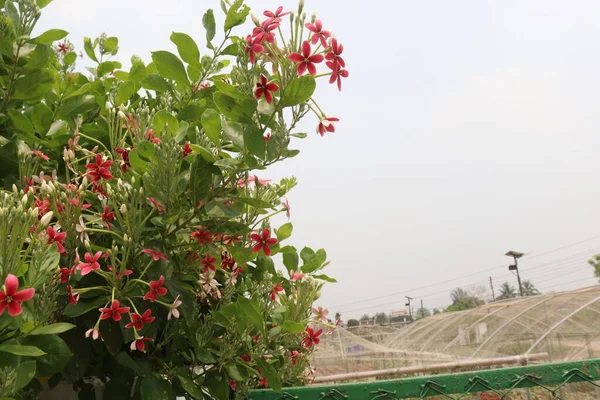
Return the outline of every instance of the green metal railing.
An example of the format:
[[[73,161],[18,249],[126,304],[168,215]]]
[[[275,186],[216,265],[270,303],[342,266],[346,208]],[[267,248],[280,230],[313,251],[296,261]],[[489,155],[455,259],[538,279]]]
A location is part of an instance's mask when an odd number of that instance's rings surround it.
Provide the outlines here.
[[[595,382],[600,380],[600,359],[497,369],[451,374],[415,377],[405,379],[385,380],[366,382],[284,388],[281,393],[265,390],[250,392],[249,400],[371,400],[406,399],[424,399],[437,396],[436,399],[483,399],[497,400],[520,399],[600,399],[600,386]],[[574,394],[567,393],[574,390]]]

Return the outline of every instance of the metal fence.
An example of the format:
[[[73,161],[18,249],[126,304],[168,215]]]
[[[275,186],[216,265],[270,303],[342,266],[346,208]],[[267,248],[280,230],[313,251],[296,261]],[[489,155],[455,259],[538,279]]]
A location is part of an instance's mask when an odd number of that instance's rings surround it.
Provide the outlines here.
[[[403,399],[432,399],[523,400],[568,399],[585,400],[600,399],[600,384],[600,359],[539,365],[475,371],[451,374],[424,376],[390,380],[379,380],[367,382],[284,388],[279,394],[269,390],[252,391],[249,396],[249,400],[380,400]]]

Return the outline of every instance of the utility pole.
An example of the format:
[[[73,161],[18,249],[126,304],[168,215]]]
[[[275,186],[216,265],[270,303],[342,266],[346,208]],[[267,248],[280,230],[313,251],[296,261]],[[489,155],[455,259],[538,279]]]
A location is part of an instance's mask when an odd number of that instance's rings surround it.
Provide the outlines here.
[[[489,278],[491,290],[492,292],[493,302],[495,302],[496,301],[495,296],[495,294],[493,284],[492,277],[490,276]]]
[[[409,317],[412,323],[413,318],[412,317],[411,304],[411,300],[414,299],[408,296],[405,296],[406,300],[407,298],[407,303],[405,305],[408,307],[409,311]]]
[[[505,254],[505,255],[511,257],[513,257],[515,264],[508,267],[510,271],[516,271],[518,282],[520,296],[523,297],[523,290],[522,286],[519,272],[518,267],[518,259],[522,257],[525,254],[518,252],[514,251],[510,251]]]
[[[422,299],[420,300],[421,306],[421,318],[424,318],[425,316],[423,304],[423,300]]]

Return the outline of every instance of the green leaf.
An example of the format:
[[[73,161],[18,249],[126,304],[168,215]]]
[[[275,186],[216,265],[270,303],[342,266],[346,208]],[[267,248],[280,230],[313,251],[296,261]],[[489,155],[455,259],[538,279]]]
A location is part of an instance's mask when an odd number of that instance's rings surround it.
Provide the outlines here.
[[[203,400],[204,396],[202,391],[192,380],[182,376],[177,376],[177,377],[180,382],[182,387],[186,392],[188,394],[193,398],[197,400]]]
[[[64,315],[71,317],[77,317],[86,313],[91,310],[96,309],[102,307],[106,304],[106,300],[103,296],[99,297],[90,299],[85,298],[80,299],[76,305],[69,305],[65,308]]]
[[[184,33],[174,32],[170,35],[170,40],[177,46],[178,52],[181,57],[186,63],[197,66],[200,66],[200,53],[197,45],[193,39],[188,35]]]
[[[147,75],[146,66],[141,62],[135,62],[137,63],[133,63],[130,69],[129,74],[129,78],[134,82],[138,83],[142,81]]]
[[[303,139],[307,137],[307,133],[301,132],[300,133],[296,133],[290,134],[290,136]]]
[[[207,149],[199,145],[191,144],[190,143],[190,147],[194,153],[199,155],[207,162],[213,162],[216,160],[215,159],[211,152]]]
[[[8,109],[7,113],[11,122],[13,126],[16,130],[28,133],[34,133],[34,127],[28,116],[15,109]]]
[[[223,218],[232,219],[238,216],[239,212],[232,207],[221,203],[220,201],[214,200],[205,205],[206,212],[210,217],[219,218]]]
[[[169,91],[171,87],[169,83],[165,79],[159,75],[154,74],[150,74],[143,78],[141,82],[142,87],[149,90],[153,90],[159,93]]]
[[[248,98],[244,94],[239,91],[236,86],[230,84],[222,81],[221,78],[216,78],[212,80],[215,87],[221,92],[235,99],[243,100]]]
[[[236,0],[229,9],[227,13],[225,22],[224,26],[224,30],[226,33],[231,29],[236,26],[240,25],[244,23],[250,11],[249,7],[243,4],[243,0]]]
[[[300,255],[300,256],[305,263],[309,262],[311,260],[315,257],[315,253],[314,252],[311,248],[307,247],[305,247],[301,250]]]
[[[84,94],[84,95],[73,97],[64,101],[60,107],[56,117],[67,120],[80,114],[84,114],[98,107],[94,96],[90,94]]]
[[[95,54],[94,47],[90,38],[88,37],[84,37],[84,49],[89,58],[96,62],[98,62],[98,60]]]
[[[13,29],[16,35],[19,36],[20,34],[21,29],[20,18],[19,13],[12,0],[6,0],[4,6],[7,14],[11,20],[13,25]]]
[[[50,29],[39,36],[35,38],[31,39],[31,42],[38,44],[50,44],[54,42],[62,39],[68,35],[67,31],[59,29]]]
[[[183,86],[189,86],[189,81],[183,63],[173,54],[167,51],[156,51],[152,53],[152,59],[160,75],[166,79],[171,79]]]
[[[230,378],[236,381],[243,381],[244,379],[241,374],[239,370],[235,364],[226,364],[225,366],[225,370],[226,370]]]
[[[290,222],[286,222],[288,223],[283,224],[280,228],[276,230],[276,235],[278,240],[281,241],[286,239],[290,237],[292,233],[293,227],[292,223]]]
[[[316,88],[316,79],[311,75],[304,75],[293,80],[285,89],[279,103],[280,107],[286,107],[293,106],[306,102],[312,95]]]
[[[206,31],[206,40],[210,43],[213,39],[215,35],[216,27],[215,21],[214,14],[212,9],[208,9],[203,16],[202,21],[204,27]]]
[[[239,51],[240,47],[239,43],[233,43],[229,45],[220,53],[223,55],[237,56]]]
[[[214,144],[218,146],[220,142],[221,124],[221,118],[219,113],[215,110],[211,108],[207,108],[203,113],[201,117],[202,128],[204,132],[207,136]]]
[[[74,52],[68,52],[64,57],[64,62],[66,66],[70,66],[70,65],[74,64],[77,58],[77,54]]]
[[[56,134],[60,135],[66,133],[68,125],[65,121],[61,120],[57,120],[52,123],[48,129],[45,136],[51,136]]]
[[[37,103],[33,108],[31,114],[32,120],[34,127],[35,131],[41,133],[47,132],[49,128],[52,123],[53,113],[47,105],[43,103]]]
[[[165,380],[156,377],[151,375],[144,378],[143,379],[140,386],[140,391],[142,400],[175,400],[176,398],[175,394],[172,388],[170,383]]]
[[[288,253],[283,253],[282,255],[283,259],[283,263],[287,270],[289,271],[293,270],[296,271],[298,270],[299,260],[298,254],[295,252],[290,252]]]
[[[213,94],[213,100],[221,113],[231,120],[238,122],[252,122],[252,116],[256,109],[256,102],[249,100],[236,99],[219,91],[218,91]]]
[[[102,77],[107,74],[113,71],[122,67],[122,63],[115,61],[106,61],[101,63],[100,63],[97,68],[97,73],[98,77]]]
[[[298,334],[302,333],[305,329],[305,325],[293,321],[287,320],[285,320],[282,325],[283,330],[284,330],[291,333]]]
[[[28,334],[31,335],[40,335],[59,334],[67,331],[71,329],[75,328],[75,325],[68,323],[57,323],[48,325],[35,329]]]
[[[116,37],[109,37],[104,40],[104,50],[108,53],[116,54],[116,53],[118,49],[118,38]]]
[[[327,282],[333,283],[337,283],[337,280],[328,276],[328,275],[321,274],[319,275],[312,275],[313,278],[323,280]]]
[[[54,82],[54,76],[48,69],[42,69],[20,77],[16,80],[14,85],[15,89],[13,97],[14,99],[23,100],[35,99],[44,95],[51,90]]]
[[[28,60],[26,64],[25,63],[25,68],[32,70],[42,68],[46,66],[50,58],[51,50],[49,45],[36,45],[35,50],[28,56]]]
[[[238,305],[245,315],[246,318],[257,330],[262,331],[264,327],[264,322],[260,310],[260,306],[256,300],[251,300],[244,297],[239,297],[237,301]]]
[[[157,133],[166,132],[170,137],[174,137],[179,129],[179,122],[175,116],[171,113],[166,110],[161,110],[155,114],[153,118],[152,123],[153,128]]]
[[[16,385],[13,389],[17,390],[21,389],[27,385],[35,376],[36,370],[36,361],[26,361],[20,363],[16,368],[16,380],[15,385]]]
[[[41,335],[37,336],[28,336],[23,340],[23,344],[35,346],[48,354],[46,354],[36,358],[37,367],[36,370],[36,377],[44,377],[52,375],[57,372],[61,371],[68,362],[72,355],[71,351],[65,342],[59,337],[55,335]]]
[[[262,131],[252,124],[253,125],[248,125],[244,131],[244,144],[249,153],[261,159],[264,159],[266,154],[265,141]]]
[[[266,380],[269,386],[272,390],[276,392],[280,392],[282,387],[280,377],[278,371],[269,363],[262,358],[262,356],[257,356],[254,360],[261,372],[261,373]]]
[[[222,124],[223,132],[228,139],[232,141],[232,143],[242,149],[244,148],[244,144],[243,129],[242,125],[236,122],[229,121],[225,120],[222,120]]]
[[[195,351],[196,357],[202,362],[206,364],[210,364],[218,362],[212,352],[205,348],[197,348]]]
[[[42,9],[52,2],[54,0],[37,0],[37,6],[41,9]]]
[[[8,353],[17,355],[33,357],[37,357],[45,355],[46,353],[38,347],[29,345],[23,345],[19,344],[15,341],[12,341],[0,344],[0,352]]]
[[[122,82],[117,91],[115,102],[115,106],[122,104],[127,104],[128,100],[134,95],[135,91],[135,84],[131,81]]]
[[[74,97],[84,94],[90,91],[91,89],[91,85],[90,83],[86,83],[63,98],[63,101],[68,99]]]
[[[142,375],[142,372],[138,365],[128,354],[124,352],[119,352],[115,357],[115,361],[119,364],[125,367],[130,369],[138,374]]]
[[[201,157],[196,157],[192,165],[190,172],[190,189],[193,204],[197,204],[207,196],[212,185],[213,179],[213,168],[215,167]]]

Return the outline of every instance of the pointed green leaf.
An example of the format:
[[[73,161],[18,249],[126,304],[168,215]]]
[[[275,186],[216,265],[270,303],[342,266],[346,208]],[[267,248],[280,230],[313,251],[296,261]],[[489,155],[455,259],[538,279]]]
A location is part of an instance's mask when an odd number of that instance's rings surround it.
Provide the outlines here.
[[[65,332],[71,329],[75,328],[75,325],[68,323],[57,323],[48,325],[35,329],[28,334],[31,335],[38,335],[59,334]]]
[[[84,41],[84,49],[89,58],[96,62],[98,62],[98,60],[95,54],[95,52],[94,47],[90,38],[85,36]]]
[[[263,359],[262,356],[257,356],[254,360],[268,384],[271,389],[276,392],[280,392],[282,387],[281,384],[281,380],[278,371],[268,362]]]
[[[178,52],[182,59],[187,63],[193,65],[199,66],[200,53],[197,45],[193,39],[188,35],[184,33],[174,32],[170,35],[170,40],[177,46]]]
[[[97,71],[98,77],[102,77],[105,75],[110,73],[116,69],[118,69],[122,67],[122,63],[115,61],[107,61],[100,63],[97,68]]]
[[[244,297],[240,297],[237,301],[240,308],[244,313],[247,319],[257,330],[262,331],[264,327],[264,322],[262,316],[260,312],[260,306],[255,300],[251,300]]]
[[[313,278],[323,280],[330,283],[337,283],[337,280],[328,276],[328,275],[321,274],[319,275],[312,275]]]
[[[108,53],[116,54],[118,50],[118,38],[116,37],[109,37],[104,40],[104,50]]]
[[[204,132],[207,136],[214,144],[218,146],[220,142],[221,124],[221,118],[219,113],[215,110],[211,108],[207,108],[203,113],[201,117],[202,128]]]
[[[279,103],[280,107],[286,107],[293,106],[306,102],[312,95],[316,88],[316,79],[311,75],[305,75],[295,79],[289,84],[285,88]]]
[[[305,329],[305,325],[300,323],[294,322],[289,320],[285,320],[282,325],[283,330],[284,330],[291,333],[298,334],[302,333]]]
[[[224,26],[224,30],[226,33],[231,29],[236,26],[240,25],[244,23],[251,9],[246,5],[243,4],[243,0],[236,0],[231,6],[227,12],[226,18]]]
[[[212,9],[208,9],[203,16],[202,21],[204,27],[206,31],[206,38],[207,42],[211,42],[215,35],[216,27],[213,10]]]
[[[166,131],[169,136],[174,137],[179,129],[179,123],[176,117],[171,113],[166,110],[161,110],[155,114],[153,118],[152,123],[153,128],[157,134],[159,134]]]
[[[34,133],[34,127],[28,116],[15,109],[8,109],[7,113],[12,124],[15,129],[22,132],[30,133]]]
[[[298,271],[299,259],[298,255],[295,251],[293,252],[283,252],[282,256],[284,265],[288,271]]]
[[[264,160],[266,151],[265,144],[265,139],[263,135],[261,130],[254,125],[248,125],[244,131],[244,144],[247,150],[253,155]]]
[[[222,124],[223,132],[228,139],[232,141],[232,143],[242,149],[244,148],[244,141],[243,130],[242,125],[236,122],[228,121],[223,119]]]
[[[131,81],[123,81],[119,86],[115,100],[115,106],[122,104],[127,104],[128,100],[134,95],[135,91],[135,84]]]
[[[142,380],[140,387],[140,391],[142,400],[175,400],[176,398],[175,393],[172,388],[170,383],[153,375],[149,375]]]
[[[35,377],[36,369],[36,361],[26,361],[24,362],[20,362],[16,369],[16,380],[14,389],[18,390],[24,387]]]
[[[276,230],[276,235],[279,241],[285,240],[291,236],[293,228],[293,226],[291,222],[286,222],[288,223],[283,224],[280,228]]]
[[[171,87],[170,85],[162,76],[154,74],[150,74],[143,78],[141,82],[142,87],[149,90],[153,90],[159,93],[168,91]]]
[[[34,43],[39,44],[50,44],[54,42],[62,39],[68,35],[67,31],[59,29],[52,29],[45,32],[39,36],[30,40]]]
[[[63,101],[68,99],[74,97],[84,94],[90,91],[91,89],[91,85],[90,83],[86,83],[77,89],[67,95],[63,98]]]
[[[189,81],[183,64],[179,58],[172,53],[165,51],[156,51],[152,53],[152,59],[160,75],[164,78],[173,80],[179,84],[185,86],[189,86]]]
[[[33,357],[38,357],[47,354],[36,346],[18,344],[15,339],[15,341],[5,342],[7,343],[0,344],[0,353],[8,353],[17,355]]]

